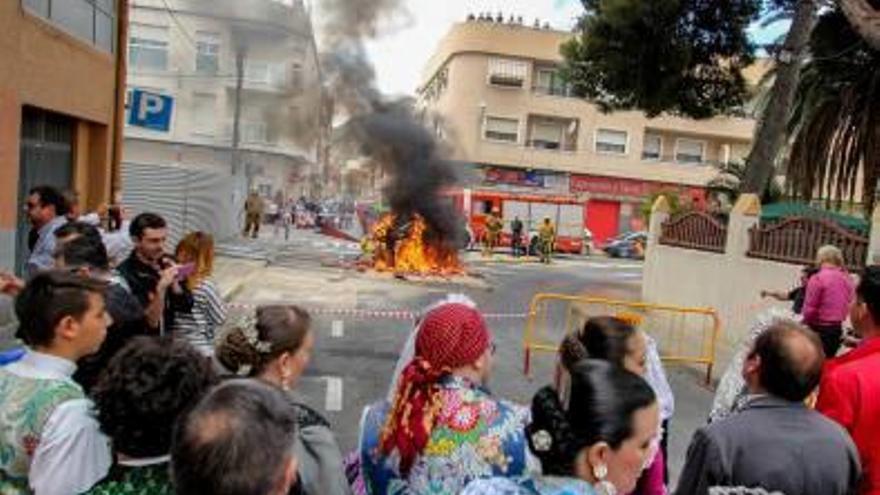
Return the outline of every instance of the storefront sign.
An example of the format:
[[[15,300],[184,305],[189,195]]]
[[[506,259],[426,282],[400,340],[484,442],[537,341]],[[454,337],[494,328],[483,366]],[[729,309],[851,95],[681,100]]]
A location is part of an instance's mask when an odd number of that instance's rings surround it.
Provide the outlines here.
[[[503,184],[530,187],[544,187],[544,175],[532,170],[528,170],[510,169],[494,167],[489,167],[485,169],[485,178],[486,182],[496,184]]]
[[[701,194],[702,188],[657,182],[620,178],[572,174],[570,180],[570,188],[572,193],[585,193],[621,197],[629,197],[640,198],[664,191],[674,191],[682,194],[686,192],[691,195],[695,193]]]

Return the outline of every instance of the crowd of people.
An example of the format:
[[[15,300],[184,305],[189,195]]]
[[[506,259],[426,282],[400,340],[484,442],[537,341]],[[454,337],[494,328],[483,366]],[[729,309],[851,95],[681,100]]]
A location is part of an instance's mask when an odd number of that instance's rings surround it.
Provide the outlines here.
[[[33,251],[41,265],[23,281],[4,275],[0,291],[15,295],[16,334],[27,350],[0,371],[0,494],[93,494],[340,495],[387,494],[663,495],[670,492],[666,439],[676,404],[654,341],[641,314],[629,313],[593,317],[560,344],[556,382],[540,389],[527,407],[494,395],[488,386],[494,370],[495,339],[478,306],[465,296],[449,296],[422,311],[389,379],[389,393],[364,409],[357,449],[344,457],[328,421],[292,395],[314,352],[315,332],[308,308],[292,305],[262,306],[231,320],[212,280],[213,239],[200,231],[184,236],[172,255],[166,254],[167,226],[159,215],[141,213],[129,223],[132,253],[114,267],[99,229],[78,219],[35,224],[43,244]],[[804,278],[802,317],[786,311],[762,316],[722,379],[708,424],[694,434],[675,494],[880,494],[880,267],[868,267],[854,285],[836,248],[821,248],[816,273]],[[854,326],[855,348],[840,351],[840,331],[845,318]],[[43,259],[46,243],[52,244],[51,267]]]
[[[333,200],[311,201],[302,196],[298,200],[290,199],[285,200],[280,194],[274,201],[268,201],[261,196],[257,190],[253,190],[245,200],[244,211],[244,219],[245,227],[242,235],[246,238],[258,238],[260,228],[263,223],[271,225],[273,236],[277,238],[283,233],[285,240],[289,240],[293,229],[310,229],[327,225],[331,225],[336,228],[349,229],[355,224],[357,207],[354,201],[349,199],[341,200]]]

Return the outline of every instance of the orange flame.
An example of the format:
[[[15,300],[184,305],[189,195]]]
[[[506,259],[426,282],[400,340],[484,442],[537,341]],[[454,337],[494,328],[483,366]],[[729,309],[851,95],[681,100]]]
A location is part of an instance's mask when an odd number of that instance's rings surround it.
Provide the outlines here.
[[[442,242],[430,243],[425,240],[429,228],[423,217],[415,215],[405,237],[396,243],[393,253],[388,250],[388,236],[393,234],[392,230],[395,224],[396,216],[392,214],[382,216],[373,228],[372,236],[376,244],[376,249],[372,267],[378,271],[400,274],[435,275],[451,275],[464,273],[455,248],[446,247]]]

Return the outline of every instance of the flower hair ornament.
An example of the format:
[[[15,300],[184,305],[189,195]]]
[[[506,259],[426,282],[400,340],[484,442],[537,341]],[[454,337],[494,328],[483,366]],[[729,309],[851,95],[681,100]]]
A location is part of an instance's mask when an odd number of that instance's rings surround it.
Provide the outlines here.
[[[256,327],[257,323],[257,320],[255,316],[249,314],[240,319],[237,326],[241,331],[250,346],[251,345],[259,354],[268,354],[272,352],[272,346],[271,342],[260,340],[259,333]]]

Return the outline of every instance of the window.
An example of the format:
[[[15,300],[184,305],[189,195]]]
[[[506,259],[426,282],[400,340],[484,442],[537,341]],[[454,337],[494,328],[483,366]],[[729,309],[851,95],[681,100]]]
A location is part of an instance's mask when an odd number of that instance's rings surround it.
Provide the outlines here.
[[[288,83],[288,79],[285,65],[278,63],[271,63],[267,61],[259,60],[246,60],[245,64],[244,75],[245,81],[252,84],[282,86]]]
[[[493,117],[487,117],[485,123],[484,138],[488,140],[502,141],[516,143],[519,141],[519,121],[516,119]]]
[[[561,148],[562,142],[563,127],[561,123],[549,121],[537,121],[533,123],[531,131],[531,140],[530,145],[536,148],[557,150]]]
[[[241,128],[242,136],[241,138],[244,143],[261,144],[268,144],[267,127],[264,122],[241,122]]]
[[[197,38],[196,47],[196,71],[200,73],[209,74],[216,74],[219,69],[220,35],[216,33],[204,32],[201,31],[196,33]]]
[[[642,157],[643,160],[650,161],[658,161],[661,159],[662,151],[662,136],[651,134],[646,134],[645,136]]]
[[[687,139],[678,139],[676,147],[676,160],[678,163],[691,164],[698,164],[703,163],[704,159],[705,143],[702,141]]]
[[[527,62],[512,59],[496,58],[489,59],[489,83],[498,86],[514,88],[522,88],[525,82],[529,67]]]
[[[168,28],[154,26],[140,25],[132,25],[132,31],[129,44],[129,59],[131,66],[140,69],[165,71],[168,66]]]
[[[535,84],[534,90],[538,93],[550,95],[563,96],[568,96],[570,92],[568,87],[560,75],[557,70],[549,68],[536,69]]]
[[[193,134],[212,135],[215,133],[216,112],[216,96],[209,94],[197,94],[193,94]]]
[[[43,17],[72,35],[108,53],[114,53],[114,42],[116,23],[116,0],[22,0],[23,7],[31,13]]]
[[[627,132],[604,129],[598,129],[596,135],[596,152],[610,154],[626,154],[627,150],[628,136]]]

